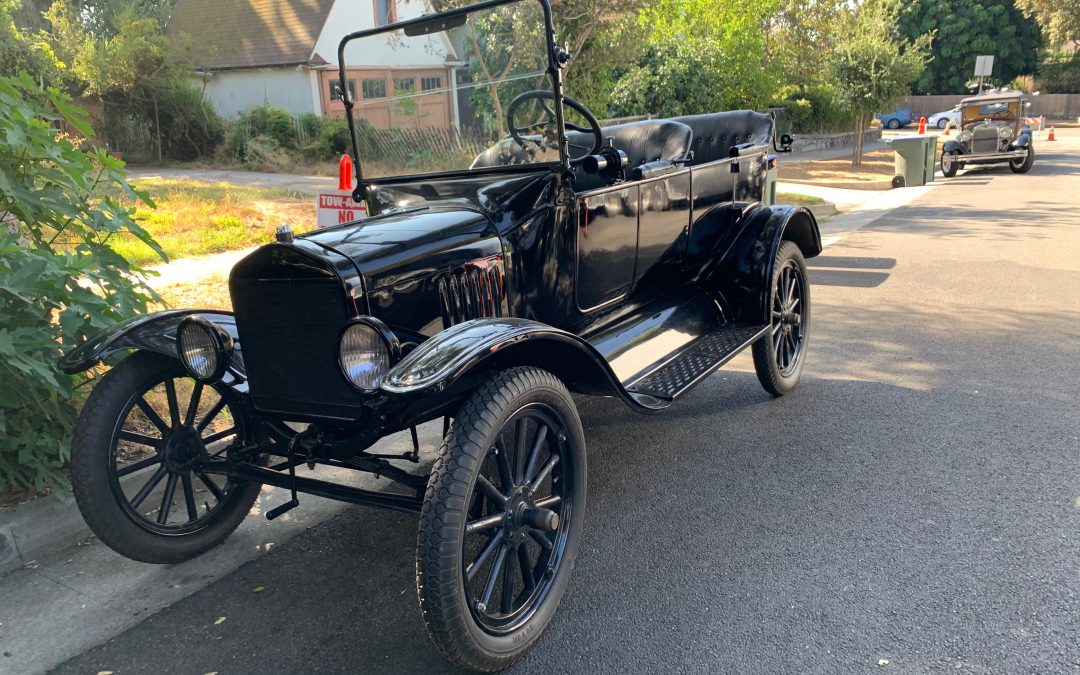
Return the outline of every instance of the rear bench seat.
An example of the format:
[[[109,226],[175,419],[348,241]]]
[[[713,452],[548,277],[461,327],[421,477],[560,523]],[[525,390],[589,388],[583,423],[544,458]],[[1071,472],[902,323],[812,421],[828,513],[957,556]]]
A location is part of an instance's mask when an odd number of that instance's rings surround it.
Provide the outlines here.
[[[743,110],[678,117],[673,119],[690,127],[693,135],[691,148],[695,154],[691,166],[728,158],[732,147],[745,143],[768,146],[773,142],[774,122],[772,116],[752,111]]]

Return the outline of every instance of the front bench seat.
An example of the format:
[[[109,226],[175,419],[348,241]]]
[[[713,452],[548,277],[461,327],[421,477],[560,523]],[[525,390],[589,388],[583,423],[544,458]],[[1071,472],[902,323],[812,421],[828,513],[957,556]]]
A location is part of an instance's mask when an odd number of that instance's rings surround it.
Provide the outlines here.
[[[692,146],[693,131],[687,124],[667,119],[657,119],[625,123],[601,128],[605,144],[611,139],[612,145],[628,155],[627,175],[634,168],[642,164],[660,160],[683,160]],[[524,163],[525,155],[520,146],[512,139],[504,139],[481,153],[473,162],[472,168],[482,168]],[[582,192],[604,186],[606,182],[602,177],[585,173],[578,165],[575,178],[575,191]],[[567,137],[569,142],[581,146],[590,146],[593,140],[592,133],[569,131]],[[572,148],[572,152],[581,152],[580,148]]]

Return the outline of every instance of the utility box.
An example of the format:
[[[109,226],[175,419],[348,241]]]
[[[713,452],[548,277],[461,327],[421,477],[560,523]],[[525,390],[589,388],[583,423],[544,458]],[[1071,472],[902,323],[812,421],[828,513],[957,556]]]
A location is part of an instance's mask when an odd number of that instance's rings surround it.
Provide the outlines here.
[[[776,200],[777,182],[778,178],[777,159],[777,155],[770,155],[766,156],[767,168],[762,200],[763,204],[768,205],[776,205]]]
[[[895,175],[893,181],[893,187],[916,186],[921,186],[933,181],[936,162],[936,145],[937,137],[930,135],[910,135],[885,140],[893,146]]]

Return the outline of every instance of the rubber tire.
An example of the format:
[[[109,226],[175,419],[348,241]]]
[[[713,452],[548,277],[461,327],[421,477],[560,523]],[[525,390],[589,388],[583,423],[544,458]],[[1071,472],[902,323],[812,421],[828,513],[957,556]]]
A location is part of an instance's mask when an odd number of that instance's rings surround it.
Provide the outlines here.
[[[959,169],[961,168],[961,164],[958,159],[960,153],[955,150],[943,151],[942,155],[943,159],[946,152],[952,157],[948,172],[943,161],[939,164],[944,177],[949,178],[954,177]]]
[[[893,130],[898,129],[902,126],[901,125],[898,119],[893,118],[888,121],[887,126],[888,128]]]
[[[181,375],[185,372],[182,365],[174,358],[151,352],[140,351],[123,360],[105,375],[89,396],[78,418],[73,435],[70,470],[74,495],[81,514],[95,535],[111,549],[136,561],[159,564],[179,563],[191,559],[221,543],[235,530],[247,515],[258,496],[262,484],[252,483],[234,486],[214,520],[198,531],[182,535],[162,535],[140,528],[117,501],[110,486],[110,442],[116,422],[133,391],[161,381],[170,373]]]
[[[1009,167],[1013,173],[1026,173],[1030,171],[1033,166],[1035,158],[1034,148],[1029,146],[1027,154],[1022,163],[1018,165],[1014,164],[1014,161],[1009,161]]]
[[[585,449],[584,435],[574,402],[562,382],[546,371],[527,367],[503,370],[479,387],[457,413],[432,469],[421,514],[417,548],[417,591],[425,625],[433,642],[450,661],[466,669],[489,672],[507,668],[520,659],[537,640],[550,621],[567,586],[580,543],[585,506],[586,460],[583,451],[573,458],[578,485],[572,506],[575,526],[568,535],[565,552],[549,596],[531,620],[512,633],[502,636],[490,635],[477,624],[467,606],[461,563],[461,550],[467,502],[488,449],[507,420],[525,404],[540,400],[561,414],[574,447]]]
[[[781,269],[788,260],[794,260],[799,268],[803,278],[803,302],[805,307],[804,340],[803,351],[795,370],[786,377],[781,373],[774,358],[772,341],[768,333],[752,345],[752,353],[756,374],[763,388],[773,396],[779,397],[791,392],[797,384],[804,365],[811,321],[811,309],[809,280],[804,256],[798,246],[793,241],[782,241],[775,260],[772,277],[769,288],[769,305],[771,310],[772,298],[779,280]]]
[[[937,121],[936,125],[938,129],[945,129],[949,122],[949,118],[942,118]]]

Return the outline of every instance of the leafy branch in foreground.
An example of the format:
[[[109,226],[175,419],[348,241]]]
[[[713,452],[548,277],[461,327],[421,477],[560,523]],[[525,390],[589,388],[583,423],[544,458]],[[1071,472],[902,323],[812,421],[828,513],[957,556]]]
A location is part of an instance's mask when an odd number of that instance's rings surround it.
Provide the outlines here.
[[[76,413],[76,386],[88,376],[67,376],[56,368],[60,354],[79,345],[96,332],[145,309],[156,296],[145,282],[145,271],[132,266],[112,249],[109,242],[117,235],[134,236],[165,258],[155,240],[131,217],[135,209],[121,202],[149,201],[149,197],[127,183],[123,163],[101,150],[81,151],[58,126],[88,138],[93,135],[85,113],[58,90],[41,88],[31,76],[0,77],[0,382],[0,490],[13,485],[36,488],[67,483],[62,471],[67,460],[70,435]]]

